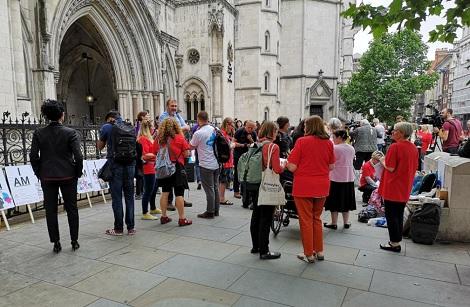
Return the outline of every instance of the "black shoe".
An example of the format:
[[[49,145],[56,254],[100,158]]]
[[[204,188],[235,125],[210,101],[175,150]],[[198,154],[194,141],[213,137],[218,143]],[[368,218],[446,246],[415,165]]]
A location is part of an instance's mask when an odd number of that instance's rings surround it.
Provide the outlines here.
[[[257,248],[252,248],[250,251],[251,254],[255,254],[259,253],[259,249]]]
[[[250,207],[248,206],[242,205],[242,208],[247,209]]]
[[[266,260],[277,259],[281,257],[281,253],[277,252],[269,252],[265,254],[260,254],[260,259],[262,260]]]
[[[254,207],[252,203],[249,207],[250,210],[254,210]]]
[[[209,219],[213,219],[214,217],[214,213],[212,213],[205,211],[207,212],[201,213],[203,214],[198,214],[197,217],[200,218]]]
[[[398,253],[402,252],[401,251],[401,247],[400,245],[396,246],[392,246],[389,241],[388,243],[384,245],[380,244],[380,248],[384,250],[390,251]]]
[[[197,190],[201,190],[201,183],[198,183],[197,188]]]
[[[194,205],[190,202],[184,201],[184,207],[191,207]]]
[[[327,228],[335,230],[337,229],[337,225],[330,224],[326,223],[324,223],[324,227]]]
[[[77,242],[79,241],[73,241],[71,242],[72,248],[73,252],[74,251],[79,249],[80,247],[79,243]]]
[[[135,200],[141,200],[142,199],[142,195],[140,193],[139,195],[135,195]]]
[[[344,224],[344,227],[345,229],[349,229],[352,225],[350,222],[346,224]]]
[[[219,215],[219,211],[215,211],[214,214],[215,217],[218,217]]]
[[[170,211],[175,211],[176,210],[175,206],[174,206],[171,204],[170,203],[167,207],[167,210]]]
[[[56,253],[59,253],[62,249],[61,245],[59,241],[58,241],[54,243],[53,251]]]

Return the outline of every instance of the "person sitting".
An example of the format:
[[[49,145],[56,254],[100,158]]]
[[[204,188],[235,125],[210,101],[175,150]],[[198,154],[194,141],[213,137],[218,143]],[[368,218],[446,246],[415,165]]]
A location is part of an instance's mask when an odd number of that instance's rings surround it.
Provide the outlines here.
[[[372,154],[372,158],[362,166],[360,181],[359,191],[363,192],[362,199],[363,203],[367,204],[373,191],[378,187],[378,179],[375,174],[375,165],[379,163],[381,158],[385,155],[380,151],[376,151]]]

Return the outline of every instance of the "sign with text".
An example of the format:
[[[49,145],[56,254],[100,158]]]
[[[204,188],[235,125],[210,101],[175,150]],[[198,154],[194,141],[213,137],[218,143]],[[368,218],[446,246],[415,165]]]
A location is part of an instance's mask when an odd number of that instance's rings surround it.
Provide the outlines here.
[[[88,171],[88,175],[90,176],[92,182],[93,190],[94,191],[98,191],[102,190],[109,189],[109,187],[108,183],[98,178],[98,173],[102,166],[106,163],[106,159],[102,159],[98,160],[85,160]]]
[[[4,210],[12,208],[14,208],[15,205],[13,199],[9,190],[5,176],[3,170],[0,169],[0,210]]]
[[[26,205],[42,201],[43,197],[40,181],[36,177],[30,165],[21,165],[19,166],[9,166],[5,167],[6,175],[10,188],[11,194],[15,202],[16,206]]]
[[[82,175],[79,179],[78,177],[77,186],[77,193],[88,193],[93,191],[93,181],[89,173],[87,165],[85,160],[84,163],[82,171]]]

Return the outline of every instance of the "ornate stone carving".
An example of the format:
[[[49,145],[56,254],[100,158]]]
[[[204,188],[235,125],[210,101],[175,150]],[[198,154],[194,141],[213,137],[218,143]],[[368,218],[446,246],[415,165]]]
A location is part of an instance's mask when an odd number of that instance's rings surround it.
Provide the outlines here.
[[[216,75],[220,75],[222,74],[223,66],[222,64],[212,64],[211,66],[210,64],[211,71],[214,76]]]
[[[190,64],[197,64],[199,62],[200,56],[199,52],[195,49],[190,49],[188,52],[188,60]]]
[[[224,28],[223,21],[224,20],[223,5],[219,2],[215,3],[209,3],[209,10],[208,15],[209,23],[209,32],[214,29],[218,31],[223,32]]]
[[[229,62],[233,62],[234,58],[234,53],[232,43],[229,41],[227,49],[227,58]]]
[[[181,69],[183,64],[183,55],[179,54],[175,54],[175,61],[177,69]]]

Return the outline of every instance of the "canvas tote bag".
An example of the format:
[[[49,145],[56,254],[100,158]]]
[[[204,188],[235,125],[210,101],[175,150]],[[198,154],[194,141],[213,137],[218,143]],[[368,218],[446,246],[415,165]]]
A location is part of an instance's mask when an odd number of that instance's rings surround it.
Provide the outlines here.
[[[268,159],[267,168],[262,172],[262,178],[259,191],[258,205],[262,205],[277,206],[284,205],[285,201],[283,200],[285,199],[284,190],[280,182],[280,176],[273,171],[271,167],[271,159],[274,148],[274,144],[270,142],[268,149]]]

